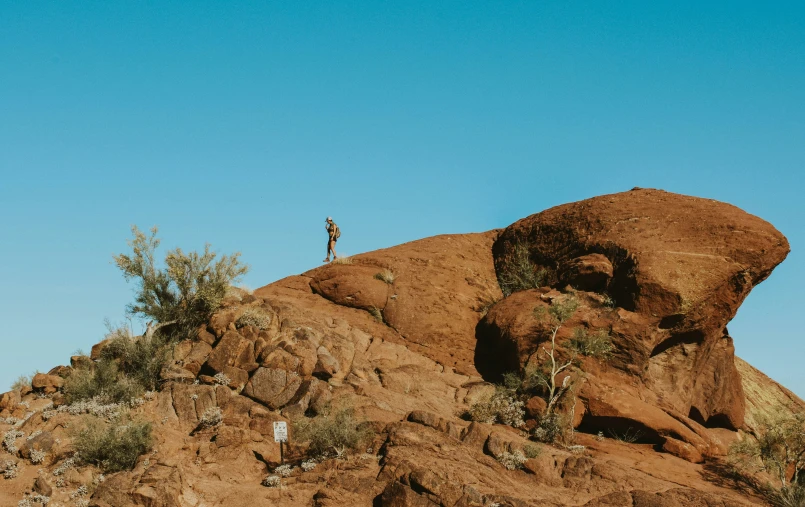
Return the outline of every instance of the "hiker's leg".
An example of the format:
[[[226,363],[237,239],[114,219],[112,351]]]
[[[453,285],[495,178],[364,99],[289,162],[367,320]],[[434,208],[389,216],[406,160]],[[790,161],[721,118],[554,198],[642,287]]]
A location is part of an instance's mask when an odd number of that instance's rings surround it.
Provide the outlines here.
[[[328,240],[327,249],[327,253],[326,257],[323,262],[329,262],[330,254],[330,244]]]
[[[336,241],[333,241],[332,244],[331,249],[333,254],[333,258],[334,260],[337,256],[335,248],[336,244]]]

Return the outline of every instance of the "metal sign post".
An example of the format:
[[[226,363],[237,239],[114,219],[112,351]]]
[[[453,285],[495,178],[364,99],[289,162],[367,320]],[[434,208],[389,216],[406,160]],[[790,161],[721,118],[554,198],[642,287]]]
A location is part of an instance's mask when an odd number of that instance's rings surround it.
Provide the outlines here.
[[[283,421],[277,421],[273,422],[274,440],[280,444],[281,464],[284,465],[284,454],[283,443],[288,441],[287,423]]]

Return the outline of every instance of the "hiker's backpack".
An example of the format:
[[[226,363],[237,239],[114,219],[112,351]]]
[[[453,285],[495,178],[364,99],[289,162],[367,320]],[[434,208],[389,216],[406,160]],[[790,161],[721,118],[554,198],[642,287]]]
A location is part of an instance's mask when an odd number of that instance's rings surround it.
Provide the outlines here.
[[[337,240],[340,238],[341,232],[339,226],[334,223],[333,224],[334,226],[333,237],[336,241]]]

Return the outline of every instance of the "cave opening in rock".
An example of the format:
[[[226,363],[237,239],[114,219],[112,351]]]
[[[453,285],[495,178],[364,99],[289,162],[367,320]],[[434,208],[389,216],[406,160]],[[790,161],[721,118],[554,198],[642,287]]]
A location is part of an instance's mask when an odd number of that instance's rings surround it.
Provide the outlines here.
[[[706,419],[698,408],[691,406],[688,417],[692,420],[707,428],[721,428],[733,431],[737,431],[737,430],[726,415],[722,414],[715,414]]]
[[[658,445],[662,445],[665,439],[654,430],[642,423],[634,420],[622,417],[606,416],[593,416],[588,413],[583,416],[581,423],[577,429],[580,432],[595,435],[600,434],[607,438],[612,438],[630,443]]]

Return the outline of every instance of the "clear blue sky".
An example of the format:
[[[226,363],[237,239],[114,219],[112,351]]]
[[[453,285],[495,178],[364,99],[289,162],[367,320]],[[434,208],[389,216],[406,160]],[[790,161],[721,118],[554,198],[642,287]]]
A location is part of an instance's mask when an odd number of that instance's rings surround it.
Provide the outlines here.
[[[774,223],[791,241],[792,255],[751,295],[730,327],[739,355],[805,397],[805,344],[801,322],[805,280],[804,173],[805,167],[805,5],[801,2],[636,2],[410,1],[400,2],[38,2],[0,3],[0,346],[0,392],[18,375],[64,363],[76,348],[87,349],[102,337],[104,317],[120,322],[133,291],[109,260],[124,249],[130,225],[160,225],[165,247],[201,248],[206,241],[222,252],[240,251],[253,269],[244,281],[254,288],[320,264],[324,251],[323,218],[333,215],[345,234],[338,246],[349,255],[435,234],[488,230],[557,204],[641,186],[725,200]]]

